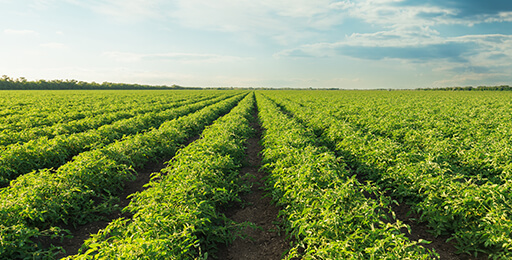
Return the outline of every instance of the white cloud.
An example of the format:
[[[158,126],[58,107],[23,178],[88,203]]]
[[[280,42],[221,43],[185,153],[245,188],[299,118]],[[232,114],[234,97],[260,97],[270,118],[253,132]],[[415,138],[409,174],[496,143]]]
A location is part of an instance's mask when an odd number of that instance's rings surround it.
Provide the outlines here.
[[[264,37],[269,37],[281,44],[289,44],[298,42],[306,38],[312,38],[317,35],[317,30],[327,30],[336,25],[341,24],[345,16],[341,10],[342,5],[335,5],[335,1],[327,0],[312,1],[306,0],[295,1],[289,0],[264,0],[260,1],[244,0],[238,1],[222,0],[213,2],[206,0],[181,0],[176,3],[176,8],[170,15],[183,26],[192,28],[233,33],[247,33]]]
[[[304,0],[263,0],[259,1],[245,0],[234,1],[230,0],[178,0],[174,1],[152,0],[93,0],[89,1],[65,0],[69,2],[124,22],[130,23],[142,20],[152,20],[156,19],[199,30],[223,32],[235,34],[240,38],[255,40],[254,36],[270,38],[281,44],[295,43],[303,39],[315,36],[314,30],[325,30],[341,23],[344,17],[343,10],[353,5],[347,1],[343,2],[337,2],[333,0],[320,0],[316,1]]]
[[[160,60],[167,61],[188,63],[199,62],[204,63],[237,62],[241,61],[248,58],[213,54],[189,53],[163,53],[145,54],[141,53],[121,52],[104,52],[102,55],[118,62],[137,62],[151,60]]]
[[[457,86],[471,85],[476,84],[480,84],[477,82],[482,82],[486,81],[491,85],[495,85],[508,84],[503,81],[502,82],[494,80],[497,78],[502,78],[508,76],[507,74],[497,73],[464,73],[460,74],[457,74],[449,78],[438,80],[433,82],[433,87]]]
[[[497,17],[493,17],[487,19],[486,22],[512,22],[512,12],[500,12]]]
[[[372,53],[356,53],[363,59],[374,57],[387,57],[408,60],[425,59],[426,61],[442,59],[442,57],[448,58],[463,55],[468,55],[461,59],[452,61],[459,62],[466,60],[480,63],[478,65],[495,62],[494,59],[485,61],[486,57],[508,56],[512,47],[512,35],[495,34],[481,35],[469,35],[454,37],[443,37],[438,32],[427,27],[413,28],[412,26],[408,31],[402,28],[372,33],[355,33],[338,42],[328,42],[302,45],[296,48],[288,49],[278,52],[273,56],[277,58],[294,57],[334,57],[348,54],[343,52],[346,49],[354,50],[356,48],[369,51],[376,50]],[[427,53],[433,49],[439,54]],[[387,55],[386,51],[395,52],[394,54]],[[351,52],[351,53],[353,58],[358,56]],[[462,49],[456,49],[457,45]],[[398,53],[401,49],[402,53]]]
[[[435,19],[422,19],[418,18],[418,14],[437,14],[442,17],[444,15],[450,14],[454,12],[453,10],[432,6],[416,6],[398,7],[391,4],[402,1],[376,0],[364,0],[362,1],[350,1],[350,4],[345,4],[348,14],[353,17],[360,19],[372,25],[378,25],[390,28],[396,28],[414,26],[426,26],[438,23]]]
[[[440,36],[439,32],[427,26],[411,26],[408,28],[397,28],[385,31],[381,31],[373,33],[354,33],[346,38],[346,42],[352,45],[371,46],[401,46],[422,45],[439,43],[444,40]]]
[[[57,42],[50,42],[46,43],[40,44],[40,46],[45,48],[59,50],[67,49],[68,48],[65,44]]]
[[[39,34],[35,31],[31,30],[23,30],[9,29],[5,29],[4,32],[4,34],[10,35],[23,36],[36,36]]]
[[[425,83],[425,87],[430,86],[438,87],[459,85],[491,85],[510,84],[510,77],[509,72],[512,65],[512,35],[494,34],[484,35],[468,35],[456,37],[445,37],[429,30],[422,31],[418,30],[419,35],[398,31],[391,31],[363,34],[353,34],[340,41],[331,43],[327,42],[314,44],[303,45],[299,47],[285,50],[273,55],[279,59],[310,59],[315,60],[322,58],[344,59],[349,58],[373,64],[388,64],[383,66],[392,68],[397,66],[397,61],[414,70],[424,71],[432,74]],[[339,85],[346,86],[362,86],[365,82],[349,82],[340,80]]]
[[[466,2],[460,1],[427,1],[423,2],[419,1],[393,0],[358,0],[356,1],[344,1],[343,6],[347,6],[347,13],[352,17],[359,18],[372,25],[378,25],[389,28],[396,28],[414,26],[431,26],[443,24],[448,25],[458,24],[470,27],[476,24],[500,22],[512,22],[512,11],[492,12],[486,13],[487,9],[497,10],[501,7],[485,8],[481,7],[491,7],[494,3],[475,3],[479,1],[470,1]]]
[[[72,0],[64,0],[68,2],[93,11],[113,18],[119,21],[130,23],[148,19],[160,19],[167,5],[166,1],[160,0],[92,0],[88,1]]]
[[[355,4],[350,1],[346,0],[345,1],[335,2],[330,4],[330,8],[340,10],[345,10],[355,6]]]
[[[43,10],[47,9],[47,8],[55,3],[55,0],[32,0],[32,1],[29,5],[30,7],[35,9],[38,10]]]

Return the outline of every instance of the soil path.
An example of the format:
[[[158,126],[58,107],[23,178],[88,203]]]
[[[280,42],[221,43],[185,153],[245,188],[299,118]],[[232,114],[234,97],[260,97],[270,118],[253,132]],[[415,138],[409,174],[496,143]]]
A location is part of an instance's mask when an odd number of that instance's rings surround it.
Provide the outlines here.
[[[405,203],[401,203],[400,205],[392,204],[392,209],[395,213],[398,220],[410,226],[411,230],[410,234],[406,228],[401,229],[402,233],[411,240],[418,241],[420,238],[431,242],[428,244],[421,244],[421,246],[431,250],[435,250],[439,255],[441,260],[485,260],[489,259],[487,255],[481,254],[477,257],[467,254],[456,254],[457,250],[454,241],[447,242],[450,236],[435,236],[430,232],[430,228],[424,223],[419,223],[415,220],[420,218],[420,215],[412,212],[410,206]],[[350,170],[356,174],[356,177],[360,183],[366,183],[366,181],[371,180],[365,175],[357,172],[358,165],[352,165]],[[283,106],[271,99],[274,101],[277,106],[281,108],[281,111],[290,117],[298,120],[302,125],[307,126],[304,121],[297,117]],[[342,158],[347,157],[352,157],[352,154],[348,153],[343,155],[338,152],[335,153]],[[365,194],[366,197],[370,199],[377,199],[376,197],[369,194]],[[336,146],[332,143],[326,142],[326,146],[331,147]],[[317,137],[321,138],[322,133],[317,133]],[[246,259],[244,258],[232,258],[235,259]],[[361,127],[357,127],[357,129],[362,129]],[[262,259],[267,259],[263,257]]]
[[[49,242],[48,246],[51,244],[62,247],[65,251],[65,253],[61,253],[56,256],[56,259],[77,254],[86,239],[90,238],[91,234],[96,234],[100,229],[104,229],[112,220],[122,217],[131,219],[132,215],[128,213],[124,213],[117,209],[110,214],[105,216],[104,220],[95,221],[82,226],[77,227],[62,225],[61,227],[70,231],[73,237],[69,239],[48,241]],[[135,180],[130,182],[125,183],[124,191],[119,196],[119,209],[122,209],[127,206],[131,200],[128,196],[136,192],[140,192],[146,189],[145,184],[149,183],[152,173],[157,172],[168,166],[166,163],[173,158],[171,156],[166,158],[161,158],[156,162],[150,163],[141,169],[137,169],[137,176]],[[197,135],[187,140],[183,147],[184,147],[196,140],[201,136]]]
[[[419,223],[415,220],[420,218],[420,215],[411,211],[411,207],[405,203],[399,205],[393,204],[392,209],[395,212],[397,219],[410,226],[411,230],[410,234],[405,227],[402,231],[410,240],[415,240],[423,239],[432,242],[428,244],[422,244],[423,247],[430,249],[434,249],[439,255],[441,260],[484,260],[489,258],[486,255],[480,254],[477,258],[468,254],[456,254],[457,250],[453,241],[447,242],[450,236],[440,236],[436,237],[430,232],[430,228],[424,223]]]
[[[264,181],[266,174],[259,170],[261,163],[260,153],[262,150],[260,143],[262,130],[257,121],[250,124],[257,131],[256,135],[248,140],[247,155],[248,161],[248,165],[241,169],[241,174],[246,182],[252,183],[252,187],[250,192],[241,196],[246,207],[236,206],[225,211],[226,216],[239,223],[246,222],[251,222],[258,226],[258,229],[251,228],[247,228],[243,231],[243,235],[248,237],[246,239],[238,238],[231,245],[221,248],[218,253],[216,259],[229,260],[267,260],[282,259],[289,248],[288,242],[285,238],[284,231],[279,232],[279,226],[275,224],[278,220],[278,215],[279,209],[271,203],[270,197],[266,196]]]
[[[84,241],[89,238],[91,234],[96,234],[100,229],[104,229],[112,220],[122,217],[131,218],[131,215],[127,213],[123,213],[119,210],[117,210],[106,216],[105,215],[106,220],[95,221],[82,226],[75,227],[71,226],[63,226],[63,228],[68,229],[74,237],[68,239],[64,239],[62,242],[58,241],[54,241],[53,245],[62,247],[67,252],[57,255],[56,259],[65,256],[77,254]],[[131,200],[127,196],[144,189],[144,184],[148,183],[150,179],[151,173],[159,171],[165,167],[165,163],[167,160],[162,159],[155,163],[147,166],[143,169],[137,171],[137,177],[135,181],[127,183],[123,192],[119,197],[120,199],[118,204],[120,209],[122,209],[128,205]]]
[[[451,236],[445,235],[437,236],[433,235],[431,228],[428,227],[426,223],[420,223],[416,220],[420,219],[421,215],[412,211],[411,206],[405,202],[398,204],[391,203],[391,210],[395,213],[396,219],[409,226],[410,227],[410,231],[406,228],[402,228],[401,232],[412,241],[418,241],[421,239],[431,242],[429,243],[422,243],[419,245],[430,250],[435,250],[441,260],[485,260],[489,259],[487,255],[481,253],[476,257],[463,253],[457,253],[454,240],[446,242]],[[369,180],[366,176],[355,171],[356,173],[356,177],[360,183],[365,183]],[[376,195],[365,193],[365,198],[377,200]],[[387,212],[388,218],[393,219],[391,212]],[[398,199],[391,197],[391,199],[398,201]],[[351,171],[354,171],[352,167]]]

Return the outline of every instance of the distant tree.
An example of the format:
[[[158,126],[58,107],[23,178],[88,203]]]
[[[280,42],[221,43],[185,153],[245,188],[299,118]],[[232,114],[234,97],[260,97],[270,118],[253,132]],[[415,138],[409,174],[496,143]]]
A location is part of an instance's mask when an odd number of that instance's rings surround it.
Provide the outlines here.
[[[461,87],[461,86],[448,87],[438,88],[421,88],[416,90],[422,90],[443,91],[512,91],[512,87],[508,85],[501,85],[499,86],[477,86],[476,88],[472,86]]]
[[[13,79],[4,74],[0,79],[0,90],[23,90],[27,89],[34,90],[65,90],[80,89],[84,90],[93,89],[117,89],[115,90],[131,89],[135,90],[140,89],[188,89],[188,88],[176,85],[172,85],[171,87],[165,86],[157,86],[133,84],[118,83],[104,82],[100,84],[95,82],[88,83],[88,82],[73,80],[52,80],[48,81],[46,80],[28,81],[24,76],[17,79]]]

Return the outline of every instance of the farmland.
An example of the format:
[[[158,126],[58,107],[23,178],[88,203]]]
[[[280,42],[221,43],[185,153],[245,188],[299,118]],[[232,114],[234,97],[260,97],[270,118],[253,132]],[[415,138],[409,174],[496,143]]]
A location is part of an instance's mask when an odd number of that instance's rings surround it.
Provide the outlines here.
[[[365,91],[257,90],[123,90],[77,91],[2,91],[0,102],[0,259],[237,259],[236,243],[248,243],[244,247],[260,243],[259,255],[243,259],[261,259],[266,248],[274,248],[277,256],[287,259],[512,259],[512,94],[505,92]],[[256,221],[237,217],[258,203],[246,199],[253,193],[261,194],[273,208],[259,211],[276,213],[269,219]],[[248,230],[271,229],[272,239],[258,242]]]

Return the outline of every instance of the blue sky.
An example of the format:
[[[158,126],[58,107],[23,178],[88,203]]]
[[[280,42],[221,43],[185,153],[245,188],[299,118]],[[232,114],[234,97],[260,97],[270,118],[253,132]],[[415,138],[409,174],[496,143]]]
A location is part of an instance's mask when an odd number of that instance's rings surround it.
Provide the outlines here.
[[[24,77],[30,80],[45,79],[71,79],[100,82],[105,81],[159,85],[210,86],[295,87],[366,89],[377,88],[404,88],[512,84],[512,2],[493,0],[363,0],[359,1],[301,0],[170,0],[0,0],[0,74],[13,78]]]

